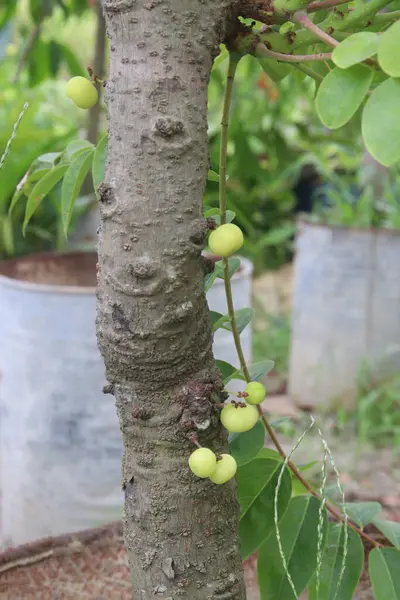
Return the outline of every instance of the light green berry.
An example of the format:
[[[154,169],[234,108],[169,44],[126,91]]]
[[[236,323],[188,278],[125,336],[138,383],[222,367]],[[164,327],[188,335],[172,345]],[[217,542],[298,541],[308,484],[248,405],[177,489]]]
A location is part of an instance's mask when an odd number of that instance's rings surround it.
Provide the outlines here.
[[[87,79],[77,75],[69,80],[66,87],[66,94],[79,108],[88,109],[95,105],[98,100],[98,92],[92,83]]]
[[[206,478],[213,474],[216,468],[217,463],[216,456],[210,449],[206,448],[199,448],[190,455],[189,460],[189,466],[192,472],[197,476],[201,478]]]
[[[251,382],[247,384],[245,392],[249,395],[245,399],[248,404],[252,405],[256,405],[261,403],[265,399],[266,391],[265,387],[259,382]]]
[[[217,461],[216,469],[215,469],[214,473],[210,476],[210,480],[214,483],[218,485],[224,484],[235,476],[237,469],[237,464],[235,459],[231,455],[227,454],[222,454],[221,459]]]

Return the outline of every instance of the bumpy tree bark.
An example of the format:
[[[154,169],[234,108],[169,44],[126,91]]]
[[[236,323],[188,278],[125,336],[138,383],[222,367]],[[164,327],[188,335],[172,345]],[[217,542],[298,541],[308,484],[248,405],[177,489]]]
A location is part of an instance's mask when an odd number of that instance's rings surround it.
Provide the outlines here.
[[[201,443],[219,452],[226,451],[226,436],[221,429],[214,403],[221,400],[221,384],[215,370],[212,354],[212,335],[203,288],[204,266],[201,254],[207,229],[202,214],[202,199],[208,166],[207,137],[207,86],[213,57],[233,20],[234,0],[103,0],[111,51],[106,97],[109,117],[109,143],[106,179],[101,189],[101,225],[99,234],[98,337],[106,367],[110,390],[115,396],[124,441],[123,484],[125,491],[125,537],[133,579],[133,598],[140,600],[160,598],[167,600],[243,600],[245,595],[238,541],[238,506],[234,482],[219,486],[192,476],[186,462],[194,447],[189,439],[191,431],[198,430]]]

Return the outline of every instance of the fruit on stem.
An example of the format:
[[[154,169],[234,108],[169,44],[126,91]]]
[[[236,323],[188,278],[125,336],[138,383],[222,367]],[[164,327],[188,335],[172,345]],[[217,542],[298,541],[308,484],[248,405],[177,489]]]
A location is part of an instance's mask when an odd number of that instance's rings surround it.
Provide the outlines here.
[[[223,257],[229,257],[239,249],[243,244],[244,239],[243,234],[240,228],[234,224],[228,223],[229,224],[224,224],[218,227],[209,234],[208,243],[209,248],[215,255]]]
[[[225,483],[234,477],[236,473],[237,469],[237,464],[235,459],[231,455],[227,454],[222,454],[221,459],[217,461],[216,469],[215,469],[214,473],[210,476],[210,480],[214,483],[220,485]]]
[[[210,449],[201,447],[197,449],[190,455],[189,460],[189,466],[192,472],[197,476],[201,478],[205,478],[210,477],[216,469],[217,463],[216,456]]]
[[[253,428],[257,422],[259,417],[259,413],[255,407],[250,405],[242,406],[231,404],[226,404],[222,410],[220,417],[223,425],[230,433],[238,433],[247,431]]]
[[[98,92],[92,83],[87,79],[77,75],[69,80],[66,87],[66,94],[79,108],[88,109],[95,105],[98,100]]]
[[[259,382],[249,382],[246,387],[246,393],[248,394],[245,399],[248,404],[252,405],[256,405],[261,403],[264,399],[266,394],[266,390],[264,386]]]

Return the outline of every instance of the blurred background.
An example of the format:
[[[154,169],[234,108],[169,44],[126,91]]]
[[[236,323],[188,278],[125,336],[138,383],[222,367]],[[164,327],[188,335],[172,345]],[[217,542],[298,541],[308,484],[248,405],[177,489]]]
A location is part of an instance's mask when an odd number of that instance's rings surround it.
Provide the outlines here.
[[[350,498],[379,502],[395,519],[400,518],[400,312],[400,240],[400,175],[398,167],[384,169],[375,164],[363,148],[358,114],[348,125],[334,132],[322,127],[314,109],[315,83],[298,71],[275,83],[250,56],[241,60],[235,86],[228,147],[228,206],[244,233],[243,267],[234,278],[237,309],[251,305],[255,310],[251,328],[242,334],[247,357],[255,362],[270,359],[276,364],[265,380],[270,392],[264,406],[273,416],[284,445],[288,449],[313,410],[328,436]],[[101,395],[104,376],[95,341],[95,301],[93,285],[95,238],[98,219],[97,202],[90,173],[83,177],[73,210],[68,239],[64,233],[61,177],[43,185],[44,177],[85,150],[92,151],[107,132],[106,111],[102,101],[88,112],[76,108],[65,94],[66,80],[75,75],[86,76],[89,65],[100,79],[104,76],[108,53],[104,22],[96,0],[3,0],[0,9],[0,157],[5,151],[18,117],[24,113],[0,174],[0,349],[1,469],[3,546],[117,519],[121,502],[119,481],[120,442],[113,402]],[[210,169],[218,171],[219,131],[227,60],[223,47],[213,69],[209,86],[209,123]],[[229,332],[216,339],[216,358],[236,364]],[[308,462],[320,453],[318,436],[309,435],[299,452],[299,461]],[[40,486],[56,500],[42,503],[41,515],[33,521],[28,509]],[[203,203],[207,209],[218,207],[218,183],[209,178]],[[223,290],[219,285],[209,291],[209,308],[223,312]],[[23,234],[23,224],[32,189],[41,197]],[[45,473],[58,482],[50,494]],[[80,488],[96,476],[96,483],[84,493]]]

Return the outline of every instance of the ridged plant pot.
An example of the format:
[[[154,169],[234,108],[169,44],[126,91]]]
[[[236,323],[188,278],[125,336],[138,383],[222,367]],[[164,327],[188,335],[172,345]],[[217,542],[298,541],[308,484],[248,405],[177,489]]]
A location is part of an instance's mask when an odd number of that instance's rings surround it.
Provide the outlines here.
[[[354,405],[360,369],[367,365],[373,378],[378,381],[387,379],[400,370],[400,232],[380,229],[372,230],[325,226],[301,223],[299,228],[294,272],[293,333],[290,362],[289,383],[289,393],[296,403],[301,406],[329,409],[339,405],[350,408]]]
[[[95,312],[96,254],[71,253],[62,255],[39,255],[0,263],[0,442],[2,503],[0,528],[3,546],[25,543],[35,539],[93,527],[121,517],[123,503],[120,480],[122,445],[113,397],[102,393],[105,380],[103,362],[97,347],[95,328]],[[242,269],[233,279],[234,296],[238,308],[249,305],[251,298],[251,265],[244,260]],[[215,338],[216,357],[235,363],[230,331],[222,331]],[[219,280],[209,294],[210,308],[225,313],[223,280]],[[243,338],[246,355],[250,358],[251,338],[250,329]]]

